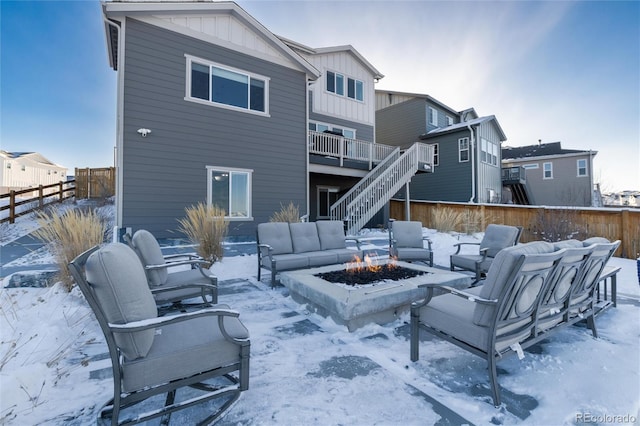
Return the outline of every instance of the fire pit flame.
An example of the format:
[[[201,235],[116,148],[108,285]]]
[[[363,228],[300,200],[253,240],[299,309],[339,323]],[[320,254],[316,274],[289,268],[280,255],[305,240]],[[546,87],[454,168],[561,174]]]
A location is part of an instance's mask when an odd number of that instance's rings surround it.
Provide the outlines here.
[[[384,267],[388,270],[391,270],[397,267],[395,258],[393,258],[387,263],[383,266],[379,264],[377,258],[373,258],[367,254],[364,256],[364,260],[360,259],[360,257],[356,255],[354,257],[354,261],[346,263],[346,269],[347,273],[360,273],[366,271],[373,273],[380,272]]]

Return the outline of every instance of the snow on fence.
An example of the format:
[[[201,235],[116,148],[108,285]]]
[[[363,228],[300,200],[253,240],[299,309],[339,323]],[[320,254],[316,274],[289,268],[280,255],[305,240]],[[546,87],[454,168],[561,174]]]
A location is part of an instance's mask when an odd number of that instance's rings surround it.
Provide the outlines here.
[[[445,208],[450,209],[451,214],[459,213],[463,219],[454,231],[467,233],[482,232],[488,224],[495,223],[524,227],[520,242],[526,242],[539,240],[554,241],[569,238],[582,239],[597,236],[606,238],[612,241],[620,240],[621,244],[614,256],[632,259],[640,258],[640,208],[600,208],[578,207],[528,206],[505,204],[477,204],[410,200],[410,220],[421,221],[424,227],[437,229],[435,212]],[[392,200],[390,208],[390,218],[404,221],[406,208],[404,200]]]

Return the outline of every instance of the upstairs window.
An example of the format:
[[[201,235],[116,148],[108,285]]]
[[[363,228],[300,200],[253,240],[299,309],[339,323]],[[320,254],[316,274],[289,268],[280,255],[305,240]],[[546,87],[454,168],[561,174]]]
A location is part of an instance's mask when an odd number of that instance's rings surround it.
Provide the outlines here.
[[[577,175],[578,177],[582,177],[587,176],[587,160],[585,159],[581,159],[577,160]]]
[[[234,69],[187,56],[187,95],[186,99],[209,103],[228,108],[244,110],[260,113],[268,113],[268,87],[269,79],[265,77],[239,70]]]
[[[454,122],[453,117],[447,115],[446,118],[447,126],[450,126],[454,124]]]
[[[344,75],[329,71],[327,73],[327,91],[339,95],[344,96]]]
[[[553,179],[553,164],[550,162],[547,162],[543,163],[543,179]]]
[[[364,100],[364,82],[353,78],[349,78],[339,73],[331,71],[327,71],[326,76],[326,90],[331,93],[342,96],[345,96],[345,79],[346,81],[346,96],[351,99],[362,101]]]
[[[353,79],[348,77],[347,84],[347,96],[352,99],[354,99],[359,101],[363,101],[364,84],[362,81]]]
[[[235,169],[207,166],[208,182],[208,195],[207,199],[208,205],[215,206],[225,210],[227,219],[232,220],[252,219],[251,205],[252,179],[253,170]]]
[[[438,166],[439,164],[439,144],[437,143],[430,145],[433,147],[434,151],[434,156],[433,160],[434,162],[434,166]]]
[[[487,140],[481,137],[481,143],[480,158],[481,162],[492,165],[497,166],[498,164],[498,145]]]
[[[469,138],[465,137],[467,138],[461,138],[458,140],[459,156],[459,162],[468,162],[469,160]]]
[[[435,109],[431,107],[428,108],[429,112],[429,124],[433,125],[434,126],[438,126],[438,111]]]

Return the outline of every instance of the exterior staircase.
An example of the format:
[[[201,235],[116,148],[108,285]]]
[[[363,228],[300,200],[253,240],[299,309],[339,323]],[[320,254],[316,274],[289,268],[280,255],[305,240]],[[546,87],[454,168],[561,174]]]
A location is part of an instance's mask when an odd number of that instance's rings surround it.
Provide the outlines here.
[[[419,171],[433,172],[434,149],[432,146],[417,142],[404,152],[397,148],[374,168],[359,182],[330,207],[330,219],[344,221],[347,234],[352,235],[356,233],[365,226],[382,207]]]

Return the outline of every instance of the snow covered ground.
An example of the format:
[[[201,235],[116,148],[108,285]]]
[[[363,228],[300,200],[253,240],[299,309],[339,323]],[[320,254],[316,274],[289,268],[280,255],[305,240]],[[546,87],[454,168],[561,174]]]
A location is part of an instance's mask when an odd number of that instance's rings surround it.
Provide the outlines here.
[[[271,289],[267,281],[256,281],[256,254],[228,256],[211,268],[220,279],[221,301],[238,310],[251,335],[251,385],[218,424],[249,425],[341,425],[517,424],[546,425],[594,423],[638,424],[640,405],[640,289],[634,260],[613,258],[610,263],[623,267],[618,276],[618,305],[597,317],[600,339],[594,339],[585,327],[569,327],[526,352],[523,360],[511,356],[498,363],[503,405],[495,409],[490,402],[486,362],[446,342],[425,336],[418,363],[409,361],[408,314],[385,326],[372,324],[351,333],[334,322],[309,312],[305,306],[295,303],[284,288]],[[78,288],[68,294],[58,285],[48,288],[1,288],[0,293],[0,424],[17,425],[95,424],[95,413],[111,394],[110,363],[102,334]],[[443,234],[427,229],[423,230],[433,241],[436,265],[446,266],[455,241],[479,241],[481,234],[474,236]],[[3,227],[2,246],[35,228],[32,220],[25,216],[7,238]],[[386,233],[366,230],[362,235],[369,240],[369,248],[385,249]],[[200,407],[174,419],[175,424],[188,424],[207,408]],[[27,262],[52,263],[47,250],[39,250]]]

